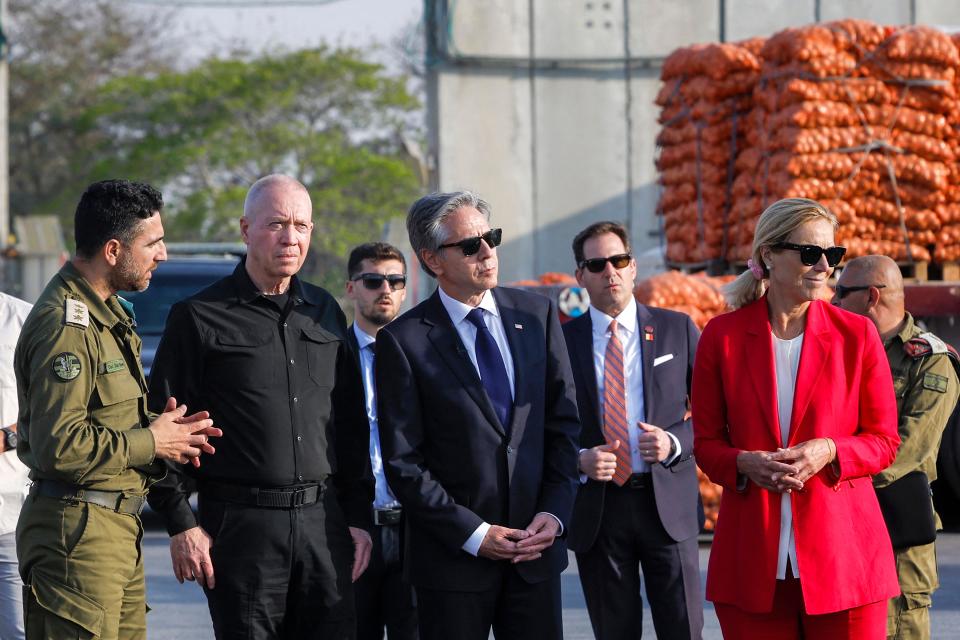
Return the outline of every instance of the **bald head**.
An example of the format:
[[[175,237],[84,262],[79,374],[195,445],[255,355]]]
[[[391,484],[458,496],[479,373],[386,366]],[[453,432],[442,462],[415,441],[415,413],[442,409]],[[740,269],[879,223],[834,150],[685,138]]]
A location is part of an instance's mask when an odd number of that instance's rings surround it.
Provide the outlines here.
[[[903,279],[898,266],[891,258],[881,255],[869,255],[849,260],[838,279],[834,303],[843,309],[871,318],[883,338],[897,331],[903,321],[905,313]]]
[[[883,298],[888,299],[898,298],[902,306],[903,294],[903,279],[898,265],[889,256],[879,255],[869,255],[856,258],[849,261],[844,269],[843,274],[850,278],[850,282],[843,281],[844,286],[858,286],[883,284]]]
[[[307,206],[311,208],[309,192],[303,184],[294,178],[280,174],[272,174],[261,178],[252,185],[245,198],[243,217],[252,222],[262,213],[274,209],[274,201],[278,199],[284,199],[306,200]]]

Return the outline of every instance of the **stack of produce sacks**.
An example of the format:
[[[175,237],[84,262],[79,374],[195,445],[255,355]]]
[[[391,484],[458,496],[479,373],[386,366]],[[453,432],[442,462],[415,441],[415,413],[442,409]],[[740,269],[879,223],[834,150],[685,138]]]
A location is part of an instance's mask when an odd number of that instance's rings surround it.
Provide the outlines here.
[[[948,198],[948,203],[938,206],[937,211],[941,224],[938,240],[934,253],[934,260],[940,263],[960,261],[960,171],[956,166],[952,166],[950,178],[952,198]],[[951,111],[948,115],[949,122],[955,133],[955,141],[960,134],[960,102],[958,108]],[[960,99],[960,72],[954,80],[954,89],[956,94]],[[956,33],[950,38],[960,52],[960,33]],[[954,146],[955,152],[960,159],[960,149]]]
[[[929,260],[945,217],[956,209],[955,166],[957,132],[950,123],[957,111],[955,77],[960,61],[955,44],[944,33],[928,27],[889,28],[863,21],[847,20],[782,31],[767,40],[760,53],[762,68],[746,133],[748,146],[737,158],[730,249],[727,259],[744,262],[749,256],[754,224],[765,206],[782,197],[805,197],[820,201],[836,212],[841,224],[837,240],[848,247],[847,257],[879,252],[898,260]]]
[[[656,141],[660,150],[657,162],[662,190],[657,212],[665,217],[664,225],[667,239],[667,261],[690,264],[722,257],[725,248],[724,229],[730,205],[730,190],[736,153],[743,143],[742,119],[751,106],[751,94],[759,74],[760,66],[756,53],[763,41],[754,40],[736,44],[717,44],[699,45],[678,49],[665,60],[661,76],[663,86],[655,101],[662,108],[659,120],[663,127]]]

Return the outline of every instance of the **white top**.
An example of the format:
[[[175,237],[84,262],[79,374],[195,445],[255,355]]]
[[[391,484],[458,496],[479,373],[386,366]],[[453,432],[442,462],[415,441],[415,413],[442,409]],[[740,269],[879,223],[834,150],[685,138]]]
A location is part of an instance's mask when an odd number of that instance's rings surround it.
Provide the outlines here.
[[[359,354],[365,397],[366,409],[370,431],[369,444],[369,450],[372,470],[375,481],[375,495],[373,505],[375,509],[393,508],[400,506],[388,485],[384,472],[380,442],[375,389],[374,368],[375,357],[371,347],[375,342],[375,338],[362,330],[355,322],[353,328],[359,347]]]
[[[803,341],[803,333],[790,340],[782,340],[771,333],[773,343],[781,446],[787,448],[795,392],[797,375]],[[796,553],[792,509],[791,494],[782,492],[780,510],[781,515],[776,579],[781,580],[786,579],[786,567],[789,559],[792,574],[795,578],[800,576]]]
[[[0,426],[6,427],[16,423],[18,419],[18,404],[14,366],[14,352],[21,328],[32,307],[29,303],[0,292]],[[20,508],[29,488],[28,468],[20,462],[15,451],[6,451],[0,455],[0,535],[10,533],[15,530]]]

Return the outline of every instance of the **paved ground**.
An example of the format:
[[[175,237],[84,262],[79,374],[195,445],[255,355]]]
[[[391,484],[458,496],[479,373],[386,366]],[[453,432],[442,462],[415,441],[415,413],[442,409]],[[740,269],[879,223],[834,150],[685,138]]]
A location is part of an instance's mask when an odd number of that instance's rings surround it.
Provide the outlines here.
[[[153,610],[148,617],[149,640],[201,640],[213,637],[203,592],[194,584],[179,585],[172,575],[166,535],[157,531],[150,531],[145,539],[145,554],[149,601]],[[957,638],[960,627],[960,533],[941,534],[938,543],[938,557],[942,588],[934,595],[933,622],[933,639]],[[592,637],[574,560],[571,554],[571,567],[562,575],[565,639],[570,640],[588,640]],[[704,640],[721,640],[719,627],[712,608],[708,602],[705,617]],[[701,547],[702,578],[706,567],[710,547],[705,545]],[[649,616],[645,616],[644,637],[655,638]]]

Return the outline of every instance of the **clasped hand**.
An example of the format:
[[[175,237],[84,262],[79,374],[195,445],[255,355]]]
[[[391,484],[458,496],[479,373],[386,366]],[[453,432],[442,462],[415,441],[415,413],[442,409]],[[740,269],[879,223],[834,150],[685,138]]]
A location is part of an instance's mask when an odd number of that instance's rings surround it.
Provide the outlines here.
[[[479,556],[495,560],[509,560],[513,563],[535,560],[541,556],[543,551],[552,545],[559,531],[559,521],[548,513],[537,513],[526,529],[515,529],[495,525],[491,525],[484,538],[478,551]]]
[[[794,490],[801,490],[807,481],[835,458],[835,450],[827,438],[818,438],[803,442],[788,448],[781,448],[775,451],[742,451],[737,457],[737,467],[739,472],[761,487],[770,491],[790,493]]]

